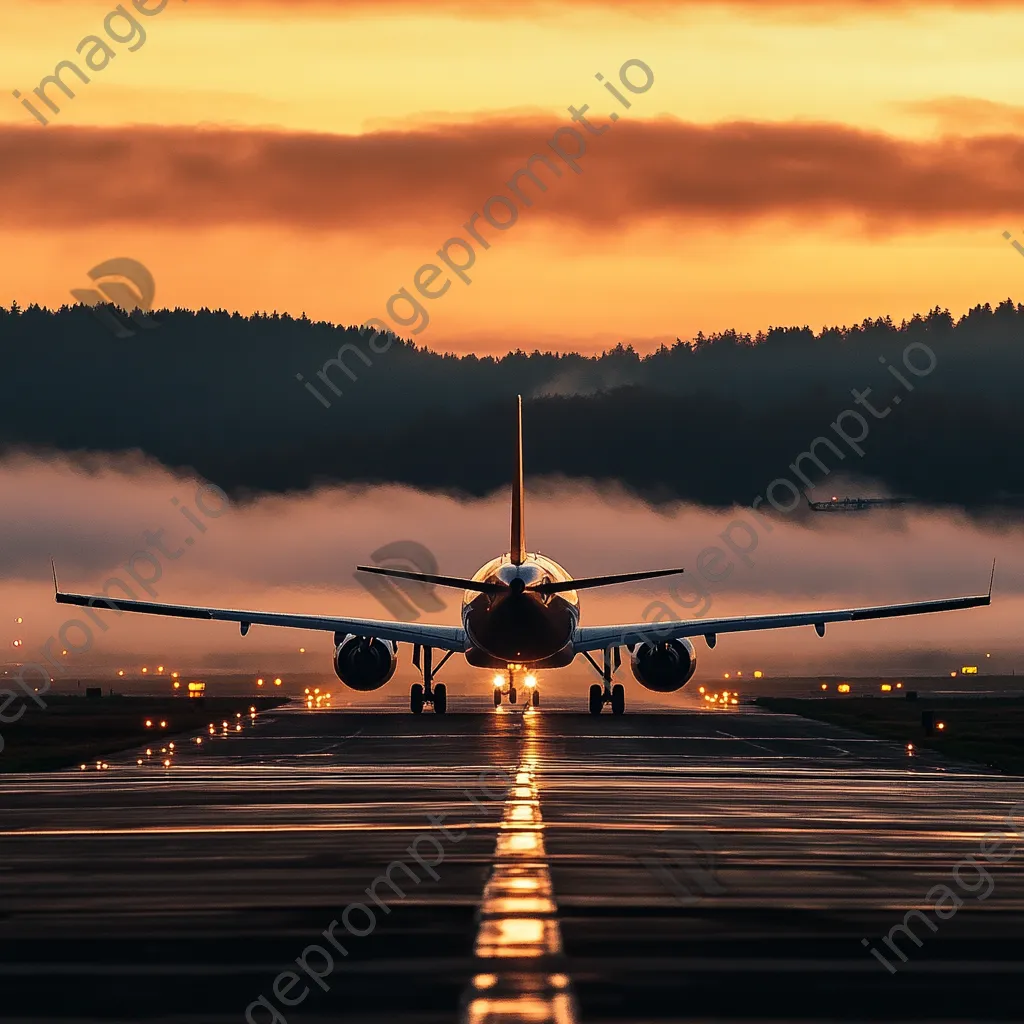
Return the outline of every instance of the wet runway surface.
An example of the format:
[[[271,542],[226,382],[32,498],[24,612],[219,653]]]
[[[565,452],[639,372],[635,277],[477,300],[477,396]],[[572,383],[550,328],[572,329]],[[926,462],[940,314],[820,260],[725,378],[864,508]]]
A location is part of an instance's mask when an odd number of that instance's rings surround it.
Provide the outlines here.
[[[454,714],[413,718],[398,700],[363,710],[284,710],[207,734],[201,746],[180,737],[168,769],[138,751],[110,759],[111,770],[0,777],[0,978],[5,1022],[98,1021],[251,1022],[625,1022],[715,1020],[1018,1020],[1024,979],[1024,841],[982,858],[983,838],[1024,795],[1024,781],[918,757],[830,726],[747,707],[681,711],[633,700],[626,716],[592,718],[565,701],[523,714],[453,697]],[[925,912],[892,937],[904,960],[883,941],[913,907]]]

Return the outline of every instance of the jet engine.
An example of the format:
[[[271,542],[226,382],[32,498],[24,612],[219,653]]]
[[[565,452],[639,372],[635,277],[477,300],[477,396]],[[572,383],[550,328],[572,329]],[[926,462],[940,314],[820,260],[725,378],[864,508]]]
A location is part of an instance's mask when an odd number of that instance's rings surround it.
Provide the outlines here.
[[[336,636],[337,647],[334,656],[334,668],[339,679],[348,687],[358,691],[373,691],[385,685],[393,676],[397,667],[397,644],[393,641],[348,634],[341,638]]]
[[[696,670],[696,657],[693,645],[686,638],[657,643],[642,643],[633,648],[631,654],[631,669],[635,679],[648,690],[665,693],[680,690],[692,677]]]

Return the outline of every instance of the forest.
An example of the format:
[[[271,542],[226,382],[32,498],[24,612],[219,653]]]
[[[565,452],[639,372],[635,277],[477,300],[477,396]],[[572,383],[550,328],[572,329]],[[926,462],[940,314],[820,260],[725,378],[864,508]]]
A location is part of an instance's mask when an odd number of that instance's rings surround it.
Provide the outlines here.
[[[849,452],[831,467],[902,497],[971,507],[1016,503],[1024,491],[1024,467],[1014,455],[1024,441],[1024,304],[978,305],[957,320],[940,308],[897,324],[887,317],[815,332],[805,326],[773,328],[753,336],[732,331],[684,340],[644,356],[624,345],[595,357],[520,349],[498,358],[439,354],[399,338],[277,313],[248,316],[209,309],[156,311],[126,338],[109,330],[110,310],[0,307],[4,394],[0,409],[0,446],[7,452],[26,449],[89,453],[139,450],[169,467],[193,470],[234,494],[302,490],[326,481],[402,482],[426,489],[480,495],[510,480],[514,395],[524,395],[527,474],[618,481],[655,502],[682,499],[713,505],[748,502],[776,477],[793,476],[790,465],[817,437],[837,438],[830,425],[870,387],[873,405],[890,413],[874,420],[863,456]],[[804,461],[813,486],[828,475]],[[925,376],[909,372],[911,365],[934,364]]]

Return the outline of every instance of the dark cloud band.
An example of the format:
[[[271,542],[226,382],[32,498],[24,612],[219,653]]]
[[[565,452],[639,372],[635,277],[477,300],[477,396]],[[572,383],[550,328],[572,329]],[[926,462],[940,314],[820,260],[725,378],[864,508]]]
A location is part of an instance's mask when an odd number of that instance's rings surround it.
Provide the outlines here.
[[[268,131],[139,126],[122,128],[0,127],[0,162],[6,170],[0,192],[8,226],[51,227],[125,223],[203,226],[270,224],[304,229],[404,233],[412,238],[457,224],[541,153],[561,122],[523,118],[349,136]],[[590,141],[588,173],[570,183],[554,179],[545,195],[531,193],[532,215],[599,232],[651,219],[747,219],[772,215],[809,220],[830,216],[850,217],[872,232],[980,222],[1016,214],[1024,204],[1024,137],[1011,134],[910,140],[833,124],[754,123],[692,124],[665,119],[624,123]]]

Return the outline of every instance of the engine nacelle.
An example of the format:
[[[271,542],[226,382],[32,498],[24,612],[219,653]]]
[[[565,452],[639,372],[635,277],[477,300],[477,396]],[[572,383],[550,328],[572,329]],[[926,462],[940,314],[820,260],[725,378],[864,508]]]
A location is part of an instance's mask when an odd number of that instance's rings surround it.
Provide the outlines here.
[[[675,691],[683,687],[694,675],[697,665],[694,647],[686,638],[657,643],[642,643],[633,648],[631,658],[631,670],[637,681],[648,690],[665,693]]]
[[[340,639],[336,636],[337,645],[334,657],[334,669],[339,679],[351,689],[364,692],[379,689],[391,679],[397,668],[397,644],[392,641],[349,634]]]

